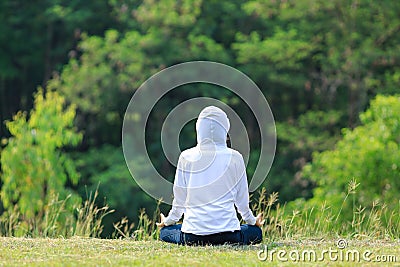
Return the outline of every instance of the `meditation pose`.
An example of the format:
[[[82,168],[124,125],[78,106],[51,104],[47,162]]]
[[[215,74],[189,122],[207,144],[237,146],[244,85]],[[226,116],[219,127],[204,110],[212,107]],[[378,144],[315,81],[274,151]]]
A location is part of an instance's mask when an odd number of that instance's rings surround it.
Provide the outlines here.
[[[260,213],[256,218],[249,207],[249,196],[245,164],[242,155],[237,151],[227,147],[226,141],[230,123],[226,114],[220,109],[212,105],[202,110],[196,122],[197,146],[183,151],[179,158],[176,171],[173,190],[174,197],[171,209],[167,217],[161,214],[161,222],[156,224],[160,227],[160,239],[166,242],[179,244],[196,245],[240,244],[245,245],[258,243],[262,242],[262,232],[260,227],[264,222]],[[243,219],[247,224],[241,225],[237,217],[235,206]],[[180,219],[184,216],[182,224],[176,224]]]

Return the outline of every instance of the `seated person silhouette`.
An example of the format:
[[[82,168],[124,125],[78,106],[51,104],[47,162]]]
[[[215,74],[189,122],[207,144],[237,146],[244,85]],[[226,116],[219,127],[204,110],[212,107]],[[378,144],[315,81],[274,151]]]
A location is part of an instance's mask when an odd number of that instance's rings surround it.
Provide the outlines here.
[[[197,146],[183,151],[179,158],[176,171],[173,189],[174,198],[171,209],[167,217],[161,214],[161,222],[156,224],[160,227],[160,239],[166,242],[179,244],[194,245],[208,245],[237,244],[244,245],[260,243],[262,239],[262,232],[260,227],[264,222],[260,213],[256,218],[249,207],[249,195],[245,165],[242,155],[237,151],[227,147],[226,140],[230,125],[227,115],[220,109],[212,105],[203,109],[199,115],[196,123],[197,141]],[[235,206],[243,219],[247,224],[241,225],[237,217]],[[184,216],[182,224],[176,224],[180,219]]]

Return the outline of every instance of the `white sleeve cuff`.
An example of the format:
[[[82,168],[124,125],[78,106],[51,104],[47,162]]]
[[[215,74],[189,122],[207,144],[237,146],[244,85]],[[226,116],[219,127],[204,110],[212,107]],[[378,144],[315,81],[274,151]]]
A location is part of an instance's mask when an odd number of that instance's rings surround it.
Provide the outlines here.
[[[256,221],[256,217],[252,216],[246,220],[246,223],[250,225],[255,225]]]
[[[172,221],[169,217],[166,217],[164,221],[164,225],[167,226],[172,225],[176,223],[173,219]]]

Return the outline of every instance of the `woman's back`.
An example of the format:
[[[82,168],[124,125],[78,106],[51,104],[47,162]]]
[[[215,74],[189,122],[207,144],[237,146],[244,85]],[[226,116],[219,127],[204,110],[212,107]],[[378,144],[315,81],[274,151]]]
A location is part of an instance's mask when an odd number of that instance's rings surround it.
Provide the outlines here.
[[[244,162],[240,153],[226,146],[226,138],[230,125],[226,114],[218,108],[212,106],[204,109],[200,114],[196,124],[197,140],[197,146],[182,152],[178,162],[174,185],[174,198],[173,207],[167,219],[167,223],[175,221],[177,216],[184,214],[182,232],[200,235],[206,235],[220,232],[240,230],[240,226],[234,205],[236,205],[244,220],[254,224],[255,219],[248,206],[248,188]]]
[[[197,147],[187,150],[182,153],[181,160],[183,163],[182,173],[184,177],[187,193],[186,193],[184,217],[182,228],[184,232],[192,233],[202,235],[211,234],[224,231],[233,231],[239,229],[239,221],[236,216],[236,211],[234,207],[237,198],[238,186],[241,178],[247,183],[242,164],[243,159],[237,151],[222,146],[210,151],[203,149],[201,150]],[[202,162],[187,160],[185,159],[201,154]]]

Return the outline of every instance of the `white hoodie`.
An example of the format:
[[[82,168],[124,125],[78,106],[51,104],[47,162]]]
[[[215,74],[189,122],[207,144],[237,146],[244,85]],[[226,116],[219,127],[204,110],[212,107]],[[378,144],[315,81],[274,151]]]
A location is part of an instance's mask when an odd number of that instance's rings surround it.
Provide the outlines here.
[[[242,155],[238,152],[226,146],[226,139],[230,124],[226,114],[220,109],[212,105],[202,110],[196,122],[197,140],[197,146],[183,151],[179,157],[174,184],[174,198],[172,208],[165,220],[165,225],[170,225],[176,223],[184,213],[184,217],[181,232],[199,235],[205,235],[230,231],[240,230],[240,224],[236,214],[235,206],[247,224],[255,225],[256,220],[249,207],[249,194],[245,166]]]

